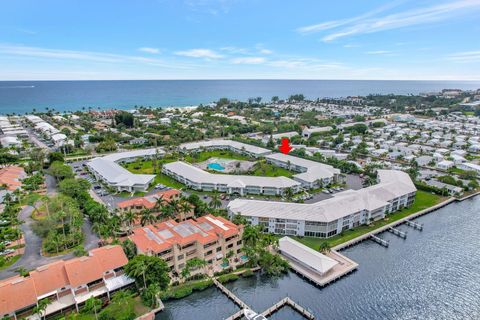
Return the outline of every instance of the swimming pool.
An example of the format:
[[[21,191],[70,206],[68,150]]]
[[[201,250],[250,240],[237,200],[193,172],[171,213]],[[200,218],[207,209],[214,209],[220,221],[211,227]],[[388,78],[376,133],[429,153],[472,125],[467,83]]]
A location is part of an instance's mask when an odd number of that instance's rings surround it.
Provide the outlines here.
[[[222,171],[226,168],[224,167],[218,163],[211,163],[207,165],[207,168],[213,170]]]

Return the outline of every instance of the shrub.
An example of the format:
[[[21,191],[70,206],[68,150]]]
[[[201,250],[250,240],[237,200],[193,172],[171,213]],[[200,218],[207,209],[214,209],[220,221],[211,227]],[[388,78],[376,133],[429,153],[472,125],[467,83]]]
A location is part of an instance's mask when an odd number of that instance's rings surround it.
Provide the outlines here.
[[[240,277],[236,274],[224,274],[226,275],[222,275],[217,278],[218,281],[223,284],[224,283],[226,283],[238,280],[239,278]]]

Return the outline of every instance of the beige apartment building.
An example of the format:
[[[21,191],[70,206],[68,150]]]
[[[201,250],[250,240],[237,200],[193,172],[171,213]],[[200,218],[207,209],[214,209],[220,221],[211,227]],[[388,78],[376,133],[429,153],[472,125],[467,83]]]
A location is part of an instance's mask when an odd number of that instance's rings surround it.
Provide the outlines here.
[[[226,219],[208,214],[195,220],[191,219],[178,223],[173,220],[163,222],[134,229],[132,235],[128,238],[136,244],[138,254],[155,255],[165,260],[173,272],[180,273],[188,260],[195,258],[203,259],[208,263],[207,268],[213,271],[218,269],[226,257],[238,261],[242,259],[242,250],[243,244],[242,240],[243,230],[243,225],[237,225]]]

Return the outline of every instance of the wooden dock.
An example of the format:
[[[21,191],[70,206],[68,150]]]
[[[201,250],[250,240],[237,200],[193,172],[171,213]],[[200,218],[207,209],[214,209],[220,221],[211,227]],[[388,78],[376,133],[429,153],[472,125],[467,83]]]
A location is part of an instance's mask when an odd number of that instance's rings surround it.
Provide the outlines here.
[[[314,320],[316,318],[315,317],[312,312],[311,312],[298,304],[288,297],[286,297],[281,300],[260,314],[266,317],[271,315],[279,310],[285,306],[288,306],[300,314],[305,318],[310,320]]]
[[[251,309],[250,307],[234,294],[224,286],[215,278],[213,278],[213,282],[217,288],[221,290],[226,296],[243,309],[248,308],[246,309]]]

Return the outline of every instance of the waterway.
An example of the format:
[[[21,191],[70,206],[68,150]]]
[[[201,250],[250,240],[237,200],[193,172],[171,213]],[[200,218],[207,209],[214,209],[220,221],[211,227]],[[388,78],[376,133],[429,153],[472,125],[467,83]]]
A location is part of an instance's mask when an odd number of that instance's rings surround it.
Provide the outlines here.
[[[226,286],[255,310],[260,312],[287,295],[303,306],[310,309],[318,319],[449,319],[480,319],[480,241],[478,236],[480,227],[480,196],[465,201],[452,204],[415,220],[424,224],[424,230],[421,232],[404,225],[397,227],[401,230],[408,231],[408,238],[404,240],[390,233],[384,233],[379,236],[390,241],[390,248],[385,248],[371,241],[366,241],[341,252],[360,264],[357,271],[322,289],[316,287],[293,273],[277,278],[270,278],[260,275],[247,279],[241,279]],[[214,287],[203,292],[196,293],[184,299],[165,303],[166,310],[157,315],[156,319],[189,320],[223,319],[239,309]],[[299,320],[303,318],[287,307],[269,318],[275,320]]]

